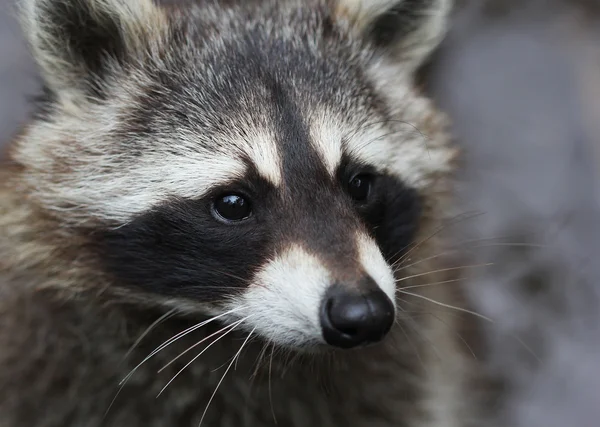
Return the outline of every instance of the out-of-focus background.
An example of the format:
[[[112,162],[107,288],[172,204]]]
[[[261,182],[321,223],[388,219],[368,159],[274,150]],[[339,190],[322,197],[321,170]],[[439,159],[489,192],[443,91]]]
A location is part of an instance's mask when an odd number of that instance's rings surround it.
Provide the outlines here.
[[[593,0],[473,0],[455,17],[451,31],[431,68],[429,83],[432,94],[453,119],[455,137],[464,150],[464,168],[459,172],[459,210],[481,213],[456,226],[458,241],[472,241],[469,263],[494,263],[470,275],[469,292],[477,311],[493,319],[486,327],[490,358],[488,370],[497,377],[505,393],[496,401],[490,402],[499,426],[524,427],[592,427],[600,424],[600,2]]]
[[[455,136],[464,153],[464,163],[459,175],[459,201],[457,211],[481,213],[459,223],[453,230],[474,263],[495,263],[472,274],[467,287],[476,310],[494,320],[485,327],[490,358],[487,369],[499,380],[503,393],[489,405],[498,427],[597,427],[600,422],[600,31],[600,5],[594,0],[466,0],[453,20],[449,35],[428,71],[428,90],[453,119]],[[0,0],[0,144],[7,141],[27,115],[27,97],[37,93],[36,73],[14,19],[13,0]]]

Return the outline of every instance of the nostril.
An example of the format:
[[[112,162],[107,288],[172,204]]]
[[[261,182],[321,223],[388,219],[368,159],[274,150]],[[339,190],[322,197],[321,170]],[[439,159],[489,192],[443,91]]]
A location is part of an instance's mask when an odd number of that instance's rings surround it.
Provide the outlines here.
[[[350,336],[358,335],[359,331],[357,327],[352,325],[347,319],[341,318],[340,313],[339,307],[335,306],[334,307],[335,299],[331,298],[326,301],[325,314],[327,318],[329,324],[343,334]]]
[[[348,348],[379,341],[389,332],[393,323],[395,312],[393,304],[386,294],[379,290],[374,291],[365,295],[346,291],[340,287],[333,287],[328,293],[322,307],[321,320],[324,339],[329,344],[337,347]]]
[[[343,327],[339,329],[339,331],[346,335],[350,336],[354,336],[359,334],[359,329],[355,328]]]

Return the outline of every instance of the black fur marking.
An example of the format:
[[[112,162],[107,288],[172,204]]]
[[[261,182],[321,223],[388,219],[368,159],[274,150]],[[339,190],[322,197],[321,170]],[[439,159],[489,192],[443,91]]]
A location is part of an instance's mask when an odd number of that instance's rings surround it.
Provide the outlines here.
[[[421,215],[421,199],[416,190],[408,187],[397,178],[389,176],[380,176],[376,188],[378,198],[372,206],[365,209],[363,215],[372,230],[376,240],[386,259],[390,263],[395,263],[409,248],[417,232]]]
[[[425,12],[432,9],[435,0],[402,0],[388,11],[380,16],[376,20],[372,25],[370,30],[372,39],[376,46],[386,47],[404,37],[419,28],[423,21]]]
[[[206,302],[217,301],[246,287],[259,268],[279,250],[295,242],[312,251],[330,267],[333,273],[347,280],[352,276],[359,282],[364,272],[353,262],[357,257],[353,230],[365,227],[371,232],[389,262],[393,262],[401,256],[413,240],[419,222],[420,204],[416,191],[408,188],[394,177],[378,176],[373,184],[372,195],[369,204],[353,208],[351,199],[344,193],[343,183],[358,168],[346,162],[338,173],[339,183],[315,174],[298,174],[291,170],[285,191],[274,187],[254,172],[250,172],[242,182],[225,187],[248,195],[255,203],[252,218],[235,225],[225,225],[213,218],[210,209],[213,198],[224,190],[218,189],[201,200],[173,200],[121,227],[105,231],[100,238],[102,258],[106,268],[122,283],[165,295],[192,298]],[[292,163],[287,167],[291,169],[303,165]]]
[[[367,228],[375,239],[388,263],[394,263],[407,250],[413,241],[418,229],[421,213],[421,200],[417,191],[407,186],[397,177],[386,175],[379,175],[372,168],[359,165],[346,155],[342,161],[337,173],[340,182],[346,182],[358,173],[364,173],[372,175],[374,179],[372,183],[368,203],[356,207]]]
[[[170,201],[139,217],[122,227],[107,230],[97,237],[105,268],[123,283],[164,295],[193,298],[207,302],[216,301],[246,286],[256,271],[272,252],[272,234],[269,228],[262,226],[260,216],[265,214],[260,210],[249,220],[236,225],[224,225],[213,217],[211,212],[212,200],[222,191],[217,189],[213,193],[200,200],[179,199]],[[250,174],[245,182],[253,182],[253,187],[243,191],[253,194],[261,193],[266,200],[271,198],[274,190],[270,185],[255,174]]]
[[[105,95],[102,86],[102,80],[106,77],[108,65],[110,61],[124,62],[126,55],[124,42],[120,24],[117,17],[98,9],[91,10],[93,2],[83,0],[49,1],[47,6],[39,13],[44,13],[43,20],[50,22],[49,33],[46,37],[46,43],[50,43],[54,46],[47,46],[48,50],[55,52],[60,51],[63,56],[61,60],[72,66],[71,75],[79,75],[86,80],[82,83],[90,95],[102,99]]]

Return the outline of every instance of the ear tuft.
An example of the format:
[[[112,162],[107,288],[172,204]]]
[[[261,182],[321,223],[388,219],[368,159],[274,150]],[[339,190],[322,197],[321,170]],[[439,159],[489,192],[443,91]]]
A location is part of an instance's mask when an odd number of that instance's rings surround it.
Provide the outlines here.
[[[401,61],[411,69],[416,69],[440,42],[446,30],[448,16],[452,7],[452,0],[337,0],[337,14],[339,18],[347,20],[355,31],[375,46],[392,54],[394,58]]]
[[[162,11],[149,0],[22,0],[22,16],[24,31],[28,38],[35,57],[42,69],[43,75],[50,88],[56,91],[82,92],[95,97],[102,97],[102,86],[109,74],[123,65],[147,46],[151,39],[152,32],[159,32],[162,27],[166,26],[166,20]]]

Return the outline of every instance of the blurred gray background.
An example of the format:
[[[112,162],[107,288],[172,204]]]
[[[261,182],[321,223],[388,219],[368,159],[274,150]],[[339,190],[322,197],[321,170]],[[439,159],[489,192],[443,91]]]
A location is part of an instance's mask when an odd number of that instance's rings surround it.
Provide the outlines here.
[[[497,426],[526,427],[600,426],[600,176],[600,36],[599,3],[589,0],[475,0],[455,17],[450,34],[430,70],[430,92],[453,118],[456,139],[463,149],[464,167],[460,170],[458,212],[471,210],[481,214],[462,222],[454,229],[459,241],[473,241],[478,243],[462,246],[470,256],[467,263],[494,263],[472,274],[467,288],[477,311],[493,319],[486,327],[490,356],[488,371],[497,378],[506,394],[492,404]]]
[[[450,34],[428,71],[428,89],[454,121],[454,133],[464,152],[464,165],[460,172],[458,212],[469,211],[482,213],[458,224],[452,231],[460,241],[480,242],[463,246],[472,262],[491,262],[495,265],[477,271],[469,281],[469,295],[477,311],[493,319],[485,329],[491,356],[487,368],[502,384],[506,394],[491,403],[498,426],[525,427],[598,427],[600,418],[600,185],[600,25],[598,4],[591,0],[491,0],[467,2],[454,19]],[[0,144],[16,131],[27,113],[27,97],[37,93],[35,72],[13,17],[12,0],[0,0]]]
[[[0,0],[0,143],[4,142],[18,127],[19,123],[24,119],[27,111],[27,96],[34,95],[37,87],[35,69],[20,34],[19,26],[15,19],[16,13],[13,0]]]

